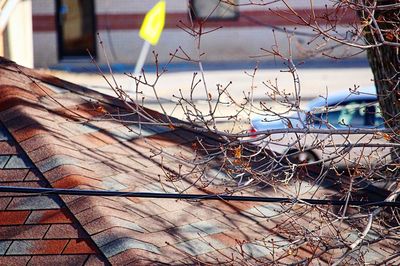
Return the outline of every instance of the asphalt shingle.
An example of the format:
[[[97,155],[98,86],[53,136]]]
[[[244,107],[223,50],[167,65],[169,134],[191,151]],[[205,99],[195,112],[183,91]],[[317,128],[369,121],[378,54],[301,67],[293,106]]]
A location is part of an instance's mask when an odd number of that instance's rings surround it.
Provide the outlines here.
[[[116,191],[121,190],[129,188],[128,187],[115,180],[114,178],[105,178],[103,182],[102,183],[106,189],[110,190],[114,190]]]
[[[232,228],[216,220],[204,220],[206,221],[202,221],[195,223],[193,223],[190,225],[200,230],[206,234],[206,235],[220,233],[230,229]]]
[[[155,253],[160,254],[159,248],[157,246],[145,242],[130,238],[120,238],[101,247],[100,249],[101,249],[107,258],[111,257],[130,249],[139,249],[144,250]]]
[[[13,241],[6,254],[7,255],[33,254],[44,255],[60,254],[66,245],[69,240],[17,240]]]
[[[261,217],[270,218],[275,216],[279,214],[282,209],[281,207],[275,204],[265,204],[265,205],[254,207],[249,209],[242,212],[240,212],[244,215],[251,216],[257,216]]]
[[[10,158],[10,156],[2,155],[0,155],[0,169],[4,168],[6,164]]]
[[[33,256],[28,265],[86,265],[85,262],[87,259],[88,255],[47,255],[45,256]]]
[[[0,219],[0,225],[15,225],[24,224],[25,221],[29,214],[29,211],[0,211],[0,217],[2,217],[2,219]],[[0,229],[1,231],[1,227]]]
[[[27,197],[22,197],[14,198],[9,205],[7,209],[10,210],[33,210],[52,209],[59,208],[63,205],[62,204],[61,200],[56,196],[39,196],[33,197],[25,196]]]
[[[209,239],[206,241],[202,239],[195,239],[193,240],[192,240],[176,244],[176,247],[184,252],[185,252],[193,256],[197,256],[206,253],[215,251],[219,249],[225,248],[225,246],[217,240]]]
[[[40,171],[44,173],[57,167],[63,165],[80,165],[78,160],[74,158],[67,155],[56,155],[51,157],[36,164]]]
[[[33,166],[29,159],[26,158],[26,156],[16,155],[12,155],[9,160],[5,166],[6,169],[25,169],[33,167]]]
[[[241,248],[246,256],[247,257],[262,258],[260,257],[270,256],[273,251],[273,249],[270,249],[260,244],[252,243],[246,243],[242,245]]]
[[[0,239],[8,240],[9,239],[42,239],[49,227],[49,225],[10,225],[8,226],[4,226],[0,227]]]
[[[104,230],[112,228],[116,226],[132,230],[138,232],[145,232],[145,229],[144,229],[135,223],[127,220],[112,216],[108,216],[105,212],[103,216],[90,222],[86,224],[85,225],[86,230],[91,234],[97,233]]]
[[[38,211],[33,210],[30,214],[28,218],[25,223],[28,224],[50,224],[55,223],[57,224],[72,223],[72,221],[70,217],[68,217],[66,213],[61,209],[57,209],[53,210],[51,209],[49,210],[36,210]]]
[[[6,252],[12,241],[0,241],[0,255],[4,255]]]
[[[67,122],[69,123],[60,123],[59,125],[62,130],[69,132],[72,136],[76,136],[76,135],[93,133],[98,131],[100,129],[88,123],[73,123]]]
[[[89,244],[92,242],[88,239],[71,239],[64,250],[63,249],[63,254],[92,254],[96,253],[96,250],[94,249],[92,244]]]

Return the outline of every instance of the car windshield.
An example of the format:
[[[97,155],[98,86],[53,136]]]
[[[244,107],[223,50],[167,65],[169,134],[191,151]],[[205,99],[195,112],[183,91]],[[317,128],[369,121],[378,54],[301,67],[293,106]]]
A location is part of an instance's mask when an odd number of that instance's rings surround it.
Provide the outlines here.
[[[314,111],[310,112],[309,119],[309,123],[315,126],[321,127],[322,126],[330,125],[336,128],[345,127],[353,127],[357,128],[366,127],[378,127],[383,125],[383,121],[380,110],[379,105],[375,102],[365,102],[354,101],[352,102],[344,102],[339,105],[335,106],[323,107],[324,110],[318,109]]]

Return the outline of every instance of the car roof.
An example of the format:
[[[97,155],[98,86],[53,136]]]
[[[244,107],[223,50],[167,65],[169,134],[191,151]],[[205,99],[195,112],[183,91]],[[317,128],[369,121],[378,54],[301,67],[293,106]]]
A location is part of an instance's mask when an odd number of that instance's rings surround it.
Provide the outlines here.
[[[377,100],[376,89],[374,86],[366,88],[360,89],[354,92],[346,91],[337,92],[332,94],[328,95],[327,99],[323,98],[324,97],[319,97],[313,100],[308,104],[308,108],[306,109],[310,110],[321,107],[326,106],[331,106],[341,102],[360,101],[375,101]]]
[[[376,88],[373,86],[365,88],[359,89],[355,92],[351,92],[347,90],[342,91],[333,93],[328,95],[327,99],[320,97],[316,98],[309,102],[305,111],[314,111],[319,108],[327,106],[332,106],[342,102],[344,103],[354,101],[363,101],[370,102],[377,101]],[[268,122],[268,128],[282,128],[282,120],[278,118],[274,115],[257,115],[251,119],[252,126],[255,126],[263,122],[262,124],[266,125],[265,122]],[[298,120],[297,115],[292,115],[287,118]],[[305,119],[305,113],[300,113],[301,119]]]

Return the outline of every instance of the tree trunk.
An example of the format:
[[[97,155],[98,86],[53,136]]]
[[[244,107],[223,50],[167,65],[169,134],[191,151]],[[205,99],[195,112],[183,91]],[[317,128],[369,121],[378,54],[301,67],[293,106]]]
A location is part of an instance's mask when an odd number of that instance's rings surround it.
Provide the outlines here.
[[[400,47],[392,44],[399,43],[400,25],[400,8],[396,6],[390,9],[370,8],[370,12],[362,11],[359,13],[362,20],[369,23],[373,27],[367,26],[363,30],[368,44],[378,44],[378,46],[367,50],[367,56],[373,74],[379,102],[386,127],[394,129],[395,134],[392,139],[393,142],[400,143],[400,139],[398,133],[400,126],[400,60],[399,53]],[[378,0],[376,1],[369,0],[361,2],[370,6],[374,6],[374,2],[378,7],[399,4],[398,0]],[[400,149],[393,149],[392,156],[396,164],[400,162]],[[377,30],[376,26],[370,16],[371,12],[374,16],[379,30]]]
[[[374,76],[374,82],[376,87],[378,98],[382,113],[386,123],[384,124],[388,127],[397,129],[400,125],[400,92],[399,81],[400,74],[399,53],[399,49],[395,47],[383,45],[380,47],[372,48],[367,51],[368,60]]]

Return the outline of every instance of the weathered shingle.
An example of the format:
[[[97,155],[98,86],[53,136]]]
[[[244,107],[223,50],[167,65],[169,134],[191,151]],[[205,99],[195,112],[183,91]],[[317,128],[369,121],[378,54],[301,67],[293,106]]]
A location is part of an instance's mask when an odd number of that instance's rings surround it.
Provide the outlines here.
[[[4,168],[9,169],[27,169],[32,167],[33,166],[29,159],[24,156],[16,155],[12,155],[14,156],[11,156]]]
[[[63,205],[62,204],[59,198],[55,196],[39,196],[33,197],[25,196],[27,197],[22,197],[14,198],[9,205],[7,209],[10,210],[30,210],[51,209],[59,208]]]
[[[0,155],[0,169],[5,167],[5,166],[9,160],[10,158],[10,156],[4,155]]]
[[[154,245],[141,241],[130,238],[120,238],[105,245],[100,248],[104,253],[107,257],[111,257],[130,249],[140,249],[159,254],[160,252],[158,248]]]
[[[36,165],[40,171],[44,173],[57,167],[63,165],[81,165],[77,159],[69,156],[67,155],[56,155],[48,158],[42,161],[36,163]]]
[[[53,223],[57,224],[72,223],[72,221],[70,217],[66,214],[65,210],[61,209],[51,209],[47,210],[32,210],[28,218],[25,223],[28,224],[53,224]]]
[[[61,254],[68,241],[69,240],[17,240],[13,241],[6,254],[9,255],[19,255],[23,254],[32,255],[44,255]]]
[[[221,243],[216,240],[211,240],[211,239],[207,241],[200,239],[196,239],[192,240],[176,244],[176,247],[184,252],[189,254],[193,256],[195,256],[215,251],[219,249],[225,248],[225,246]]]
[[[0,217],[2,217],[0,220],[0,225],[15,225],[24,224],[30,212],[31,211],[0,211]]]
[[[12,241],[0,241],[0,255],[4,255],[6,252]]]

